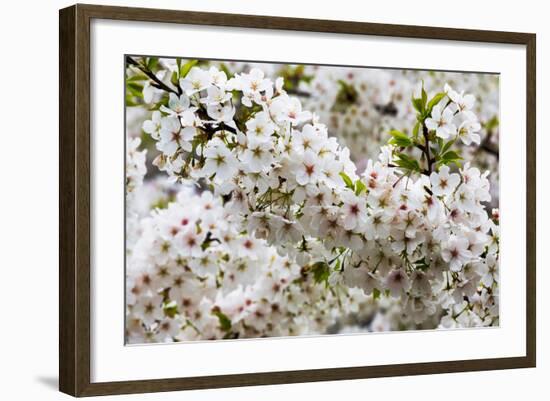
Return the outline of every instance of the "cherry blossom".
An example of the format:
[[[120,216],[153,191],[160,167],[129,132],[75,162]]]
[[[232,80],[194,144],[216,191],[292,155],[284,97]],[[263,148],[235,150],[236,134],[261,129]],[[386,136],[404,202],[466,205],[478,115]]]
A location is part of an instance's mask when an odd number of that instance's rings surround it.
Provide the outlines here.
[[[453,112],[448,108],[442,109],[442,106],[438,105],[433,107],[431,115],[425,122],[428,129],[435,131],[437,136],[443,139],[448,139],[452,137],[456,134],[456,127],[453,123]]]
[[[460,146],[478,146],[481,142],[481,125],[474,111],[477,104],[469,93],[455,91],[449,86],[409,106],[400,117],[410,128],[387,127],[386,146],[377,146],[378,156],[365,162],[360,174],[348,148],[332,135],[320,116],[305,108],[301,99],[284,88],[284,79],[270,76],[257,67],[230,75],[218,68],[193,67],[179,82],[179,97],[172,92],[142,125],[159,152],[151,169],[158,169],[180,193],[163,207],[137,212],[127,221],[133,240],[128,242],[128,341],[175,341],[327,333],[329,327],[359,314],[372,314],[371,330],[399,327],[463,327],[498,324],[498,266],[499,244],[498,213],[489,213],[486,205],[492,200],[490,174],[469,163],[461,164]],[[370,98],[387,108],[376,113],[394,114],[392,108],[410,101],[399,95],[408,86],[386,81],[383,73],[371,82],[388,83]],[[126,161],[137,162],[126,174],[132,193],[142,190],[145,152],[139,151],[140,141],[133,141]],[[346,81],[331,95],[331,85],[315,78],[320,87],[303,89],[323,92],[322,101],[338,102],[339,91],[346,90],[348,98],[358,102],[365,93],[353,91],[349,85],[366,85],[367,80]],[[379,305],[386,305],[387,314],[380,313]],[[353,113],[370,113],[357,108]]]

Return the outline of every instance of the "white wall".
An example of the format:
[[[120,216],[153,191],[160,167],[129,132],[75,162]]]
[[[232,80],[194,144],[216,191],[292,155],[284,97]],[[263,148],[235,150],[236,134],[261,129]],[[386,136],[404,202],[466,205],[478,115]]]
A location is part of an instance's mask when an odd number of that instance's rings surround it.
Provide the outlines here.
[[[16,0],[3,2],[0,18],[0,180],[0,349],[1,393],[3,399],[57,400],[67,397],[56,392],[57,370],[57,177],[58,9],[72,4],[61,0],[33,1]],[[538,61],[538,149],[548,149],[550,122],[545,114],[550,108],[550,94],[543,89],[550,89],[550,29],[544,2],[527,0],[505,4],[501,1],[378,1],[371,4],[354,0],[339,0],[335,2],[284,0],[266,2],[239,0],[224,1],[204,0],[158,0],[154,2],[117,0],[113,5],[119,5],[317,18],[531,32],[537,33]],[[538,165],[538,234],[538,368],[534,369],[320,383],[144,395],[123,396],[115,399],[158,400],[218,400],[262,400],[299,399],[333,400],[345,396],[373,399],[461,400],[475,398],[507,399],[546,390],[543,379],[550,377],[550,350],[544,340],[550,321],[546,310],[550,302],[550,296],[543,292],[543,283],[547,280],[544,227],[548,222],[548,211],[544,206],[550,201],[543,174],[550,166],[549,158],[540,157]],[[107,1],[96,1],[102,4],[113,4]]]

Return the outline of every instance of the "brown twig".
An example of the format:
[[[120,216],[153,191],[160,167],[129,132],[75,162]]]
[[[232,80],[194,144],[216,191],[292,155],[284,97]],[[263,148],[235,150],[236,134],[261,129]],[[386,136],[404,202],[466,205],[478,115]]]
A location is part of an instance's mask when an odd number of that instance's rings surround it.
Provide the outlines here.
[[[427,170],[428,176],[430,172],[431,174],[431,164],[432,166],[430,152],[429,140],[429,136],[428,129],[424,123],[423,124],[422,128],[423,130],[423,134],[425,143],[424,146],[424,153],[426,160],[427,166]]]
[[[499,149],[491,144],[490,140],[492,136],[492,131],[489,131],[481,144],[480,143],[479,149],[483,150],[488,153],[494,156],[498,159],[499,159]]]
[[[142,65],[135,60],[129,56],[127,56],[126,59],[127,64],[135,66],[141,71],[149,78],[153,81],[153,86],[159,89],[164,90],[170,93],[173,93],[178,96],[181,95],[181,90],[178,85],[178,90],[173,89],[168,86],[163,82],[150,70],[146,67]]]

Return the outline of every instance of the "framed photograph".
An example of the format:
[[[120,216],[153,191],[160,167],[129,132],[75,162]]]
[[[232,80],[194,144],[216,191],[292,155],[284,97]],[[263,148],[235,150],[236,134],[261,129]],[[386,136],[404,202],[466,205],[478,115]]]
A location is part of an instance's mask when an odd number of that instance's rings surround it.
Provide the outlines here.
[[[83,5],[60,10],[60,390],[74,396],[85,396],[534,367],[536,359],[535,268],[535,34]]]

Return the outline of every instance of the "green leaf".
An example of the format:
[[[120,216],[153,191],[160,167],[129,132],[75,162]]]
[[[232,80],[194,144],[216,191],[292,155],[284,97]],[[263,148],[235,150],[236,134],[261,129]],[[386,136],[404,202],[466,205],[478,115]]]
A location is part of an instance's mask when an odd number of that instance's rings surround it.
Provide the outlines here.
[[[349,176],[344,172],[343,171],[338,174],[342,177],[342,178],[347,188],[354,190],[354,186],[353,182]]]
[[[412,98],[412,103],[414,108],[416,109],[418,113],[422,114],[423,113],[423,109],[422,100],[419,98]]]
[[[221,71],[223,71],[226,75],[228,79],[232,77],[233,74],[231,73],[225,63],[221,63],[219,67]]]
[[[460,164],[460,160],[462,160],[462,157],[456,152],[452,150],[450,150],[440,156],[437,164],[438,166],[445,165],[449,165],[453,163],[457,165],[458,167]]]
[[[149,79],[145,74],[141,73],[137,73],[137,74],[127,77],[126,80],[127,83],[132,82],[136,82],[145,81]]]
[[[127,82],[126,86],[127,92],[130,95],[141,99],[143,96],[143,85],[139,84],[135,82]]]
[[[160,107],[164,105],[165,105],[166,102],[159,102],[155,103],[148,108],[149,111],[156,111],[160,110]]]
[[[359,95],[355,87],[342,80],[337,80],[340,87],[338,92],[336,98],[333,109],[335,111],[345,111],[349,106],[357,103],[358,97]]]
[[[178,79],[178,75],[176,71],[174,71],[171,76],[171,80],[170,80],[173,85],[177,86],[179,81]]]
[[[445,154],[449,149],[455,142],[456,139],[452,139],[450,140],[444,144],[440,151],[440,154]]]
[[[182,66],[181,66],[179,70],[180,74],[180,78],[185,78],[193,66],[195,66],[198,62],[198,60],[194,59],[192,60],[190,60]]]
[[[406,170],[421,172],[421,169],[419,164],[417,160],[403,153],[398,153],[395,155],[397,158],[394,162],[396,165]]]
[[[358,179],[355,184],[355,193],[356,195],[360,195],[362,192],[366,190],[366,185],[359,179]]]
[[[441,157],[442,159],[455,160],[459,160],[463,158],[455,151],[451,150],[442,155]]]
[[[430,114],[434,106],[438,104],[446,95],[446,93],[444,92],[439,92],[441,93],[437,93],[429,102],[427,106],[427,109]]]
[[[328,280],[330,273],[330,269],[329,265],[325,262],[324,261],[321,261],[314,263],[311,268],[312,273],[313,271],[314,278],[314,282],[316,283],[320,283],[325,282],[323,283],[328,284]]]
[[[125,98],[125,102],[126,106],[130,107],[141,106],[141,104],[135,101],[135,98],[129,94],[126,94]]]
[[[229,332],[231,329],[232,325],[231,321],[225,314],[220,311],[216,311],[212,313],[218,318],[220,325],[221,330],[225,332]]]
[[[342,265],[341,260],[338,258],[336,261],[334,269],[334,271],[342,271],[341,267]]]
[[[171,301],[171,302],[163,304],[163,310],[166,316],[171,317],[169,318],[174,318],[177,313],[178,313],[177,303],[175,301]]]
[[[154,72],[157,66],[159,61],[158,57],[151,57],[147,59],[146,66],[149,70]]]
[[[314,75],[303,75],[300,79],[306,83],[310,83],[315,77]]]
[[[407,147],[412,145],[412,140],[404,133],[400,131],[396,130],[392,130],[388,133],[392,136],[392,139],[390,139],[389,143],[399,147]]]
[[[413,129],[412,135],[413,133],[413,138],[418,138],[418,134],[421,123],[420,121],[417,121]]]
[[[498,116],[494,115],[490,120],[485,123],[485,129],[488,131],[490,131],[497,127],[499,124],[499,120]]]
[[[427,94],[424,88],[424,82],[422,82],[421,96],[422,104],[422,109],[424,110],[426,109],[427,99]]]

